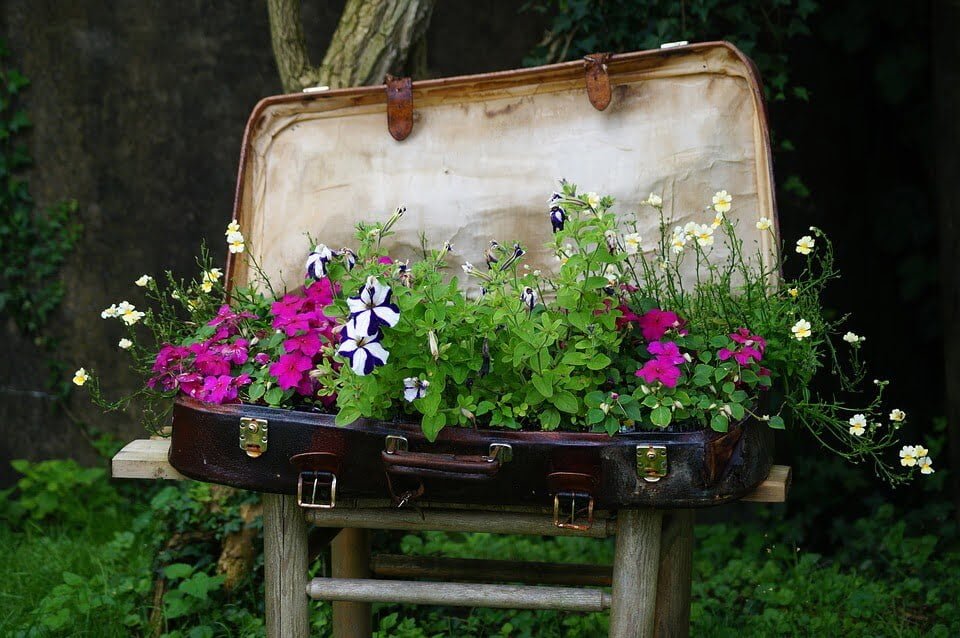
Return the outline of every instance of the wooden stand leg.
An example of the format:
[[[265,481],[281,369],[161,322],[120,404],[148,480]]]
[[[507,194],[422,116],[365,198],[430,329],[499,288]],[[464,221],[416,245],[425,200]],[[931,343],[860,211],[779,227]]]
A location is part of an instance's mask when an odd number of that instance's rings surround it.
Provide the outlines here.
[[[268,638],[309,638],[309,600],[306,594],[308,575],[307,542],[307,526],[295,497],[272,494],[263,494],[263,503],[266,631]]]
[[[660,553],[657,600],[655,619],[655,635],[659,638],[688,638],[690,626],[690,614],[692,559],[694,536],[694,510],[675,510],[664,514]]]
[[[654,633],[660,551],[660,541],[662,529],[662,512],[655,510],[619,510],[613,572],[612,599],[609,637],[614,638],[652,638]]]
[[[370,574],[370,531],[365,529],[343,528],[331,543],[331,575],[335,578],[368,578]],[[372,615],[370,603],[345,602],[333,602],[333,630],[334,638],[369,638],[372,634]]]

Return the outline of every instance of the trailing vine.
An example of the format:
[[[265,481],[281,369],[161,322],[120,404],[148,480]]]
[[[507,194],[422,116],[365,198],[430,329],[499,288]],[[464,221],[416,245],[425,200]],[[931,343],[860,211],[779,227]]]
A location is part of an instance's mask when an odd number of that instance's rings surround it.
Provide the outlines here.
[[[19,103],[19,98],[29,84],[29,80],[11,64],[5,42],[0,42],[0,184],[0,256],[0,314],[13,320],[20,332],[45,352],[51,375],[49,383],[59,396],[65,396],[69,390],[62,367],[53,354],[58,345],[46,330],[48,321],[61,302],[65,292],[59,273],[64,261],[78,241],[82,227],[76,218],[77,204],[76,200],[64,200],[45,208],[36,207],[24,172],[33,164],[24,137],[31,125],[28,115]]]

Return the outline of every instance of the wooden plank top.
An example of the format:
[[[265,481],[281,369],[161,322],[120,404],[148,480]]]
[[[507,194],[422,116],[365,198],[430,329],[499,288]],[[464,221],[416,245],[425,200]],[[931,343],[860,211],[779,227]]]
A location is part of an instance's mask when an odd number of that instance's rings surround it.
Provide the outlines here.
[[[133,440],[112,458],[112,474],[113,478],[188,480],[169,464],[168,457],[170,442],[167,438]],[[744,497],[742,501],[764,503],[781,503],[786,501],[792,477],[790,466],[774,465],[765,481],[758,486],[753,492]]]

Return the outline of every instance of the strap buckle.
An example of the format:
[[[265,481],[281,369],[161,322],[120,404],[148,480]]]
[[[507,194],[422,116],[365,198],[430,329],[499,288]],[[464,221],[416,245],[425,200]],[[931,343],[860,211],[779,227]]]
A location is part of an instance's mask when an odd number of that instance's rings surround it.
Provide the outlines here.
[[[334,509],[336,502],[336,494],[337,478],[335,474],[329,472],[311,471],[304,471],[299,474],[297,490],[297,504],[301,507],[309,509]],[[319,487],[328,487],[329,491],[329,500],[325,502],[316,500],[318,496],[317,492]],[[308,485],[312,485],[309,496],[309,500],[305,502],[303,491],[305,481]]]
[[[559,528],[583,531],[588,530],[592,527],[594,520],[593,514],[595,501],[593,496],[587,493],[579,492],[569,492],[558,492],[554,495],[553,518],[554,525]],[[561,499],[569,500],[569,508],[567,512],[561,513]],[[585,524],[577,522],[578,516],[583,514],[585,509],[587,518]],[[578,500],[582,503],[585,499],[587,504],[578,506]]]

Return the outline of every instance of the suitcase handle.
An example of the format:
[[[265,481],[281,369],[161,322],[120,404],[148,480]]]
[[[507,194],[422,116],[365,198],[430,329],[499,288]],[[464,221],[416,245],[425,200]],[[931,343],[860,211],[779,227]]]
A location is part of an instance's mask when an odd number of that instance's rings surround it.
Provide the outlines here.
[[[391,445],[380,454],[387,471],[392,474],[422,478],[440,478],[481,481],[492,479],[497,475],[512,450],[508,444],[492,444],[488,455],[458,455],[423,452],[410,452],[397,445]]]

